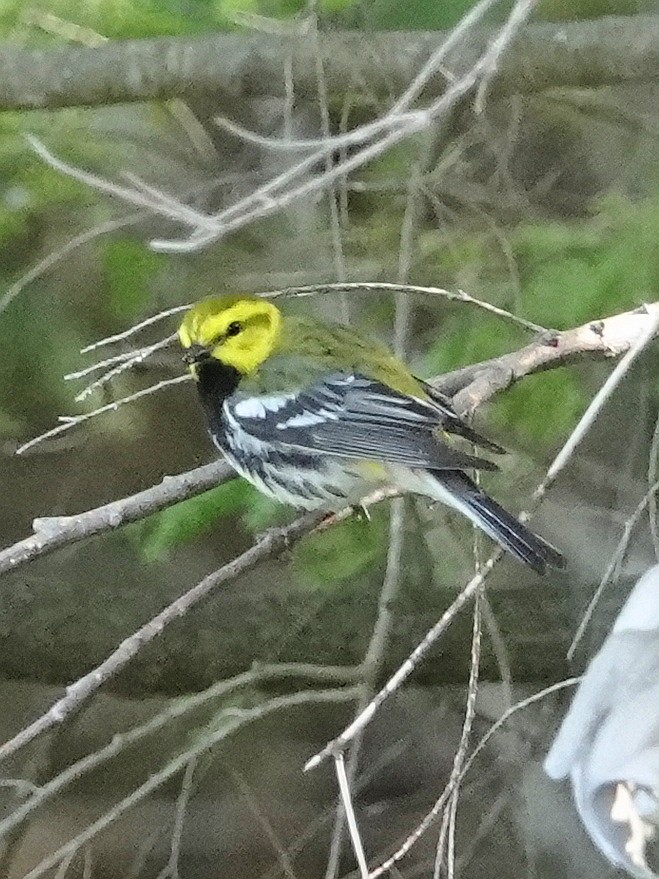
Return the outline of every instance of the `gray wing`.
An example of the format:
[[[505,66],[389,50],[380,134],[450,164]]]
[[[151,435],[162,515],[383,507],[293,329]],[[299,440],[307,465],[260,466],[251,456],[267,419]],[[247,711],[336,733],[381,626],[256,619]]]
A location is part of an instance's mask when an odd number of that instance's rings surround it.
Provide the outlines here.
[[[357,374],[333,374],[295,393],[274,397],[241,398],[236,396],[226,403],[228,417],[236,422],[239,427],[257,441],[301,450],[351,458],[376,460],[418,468],[439,469],[457,469],[476,468],[486,470],[499,469],[491,462],[465,454],[441,441],[437,434],[442,428],[443,414],[435,404],[399,393],[384,384]]]

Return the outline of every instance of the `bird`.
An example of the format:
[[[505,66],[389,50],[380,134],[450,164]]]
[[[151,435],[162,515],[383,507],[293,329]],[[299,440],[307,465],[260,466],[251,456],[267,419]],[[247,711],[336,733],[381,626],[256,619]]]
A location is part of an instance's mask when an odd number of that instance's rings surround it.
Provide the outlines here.
[[[561,568],[566,564],[560,551],[525,526],[481,489],[466,471],[499,469],[494,462],[459,449],[462,440],[495,455],[506,450],[473,430],[453,409],[449,398],[418,377],[383,344],[347,325],[326,323],[308,316],[286,314],[269,298],[229,294],[202,300],[187,310],[177,332],[184,360],[194,379],[212,440],[235,471],[271,497],[300,509],[335,511],[355,504],[371,491],[387,485],[443,503],[460,512],[508,552],[542,575],[548,567]]]

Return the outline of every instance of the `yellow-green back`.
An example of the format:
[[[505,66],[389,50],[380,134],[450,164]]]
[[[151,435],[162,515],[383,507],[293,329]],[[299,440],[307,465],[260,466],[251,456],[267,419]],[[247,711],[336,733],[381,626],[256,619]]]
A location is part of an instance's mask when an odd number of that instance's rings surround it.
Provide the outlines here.
[[[357,372],[380,381],[399,392],[419,397],[426,397],[422,385],[409,370],[386,346],[348,326],[320,322],[307,317],[288,316],[283,320],[281,332],[272,353],[273,357],[302,355],[302,359],[313,366],[313,373],[318,374],[336,372]]]

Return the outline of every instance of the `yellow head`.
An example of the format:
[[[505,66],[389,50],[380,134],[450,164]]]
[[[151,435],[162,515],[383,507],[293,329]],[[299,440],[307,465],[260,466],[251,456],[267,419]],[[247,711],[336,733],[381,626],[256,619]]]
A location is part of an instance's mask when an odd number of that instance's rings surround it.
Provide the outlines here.
[[[281,314],[278,308],[266,300],[247,296],[229,296],[201,301],[187,312],[178,332],[180,343],[186,351],[184,358],[189,364],[191,372],[196,376],[197,370],[196,364],[209,357],[234,368],[243,375],[254,373],[273,351],[281,331]]]

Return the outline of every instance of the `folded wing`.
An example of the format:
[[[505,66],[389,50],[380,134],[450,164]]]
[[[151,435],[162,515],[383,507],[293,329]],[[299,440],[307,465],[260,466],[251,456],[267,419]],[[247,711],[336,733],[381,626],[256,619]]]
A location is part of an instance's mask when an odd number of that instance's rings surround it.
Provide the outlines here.
[[[238,423],[241,429],[258,441],[341,457],[375,460],[417,468],[440,470],[470,469],[497,470],[496,464],[464,453],[441,441],[440,432],[446,429],[445,420],[448,411],[459,422],[455,413],[431,400],[424,400],[398,393],[386,385],[361,375],[337,373],[326,377],[298,392],[281,396],[245,399],[235,397],[225,403],[227,417]]]

